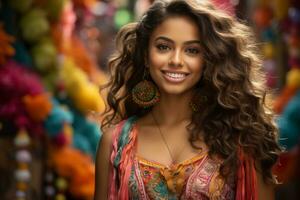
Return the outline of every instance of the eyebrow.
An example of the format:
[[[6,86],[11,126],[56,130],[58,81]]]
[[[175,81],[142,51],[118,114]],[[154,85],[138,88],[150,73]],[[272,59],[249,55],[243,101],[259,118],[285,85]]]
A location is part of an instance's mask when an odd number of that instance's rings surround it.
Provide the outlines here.
[[[162,36],[158,37],[154,40],[156,41],[161,39],[169,42],[174,43],[174,41],[172,39]],[[184,42],[184,44],[189,44],[196,43],[200,44],[202,43],[198,40],[192,40]]]

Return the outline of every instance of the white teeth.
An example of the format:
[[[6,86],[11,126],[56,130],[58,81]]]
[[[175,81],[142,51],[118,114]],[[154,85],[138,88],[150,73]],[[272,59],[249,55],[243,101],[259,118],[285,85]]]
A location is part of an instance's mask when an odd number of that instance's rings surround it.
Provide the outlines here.
[[[182,78],[186,76],[185,74],[179,73],[174,73],[166,72],[165,74],[173,78]]]

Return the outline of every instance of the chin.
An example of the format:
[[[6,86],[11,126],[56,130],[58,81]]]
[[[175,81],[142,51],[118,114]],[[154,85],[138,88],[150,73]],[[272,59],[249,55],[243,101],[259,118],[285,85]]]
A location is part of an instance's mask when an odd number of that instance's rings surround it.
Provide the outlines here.
[[[160,92],[167,95],[187,95],[190,91],[191,93],[191,88],[175,87],[163,87],[165,88],[160,88]]]

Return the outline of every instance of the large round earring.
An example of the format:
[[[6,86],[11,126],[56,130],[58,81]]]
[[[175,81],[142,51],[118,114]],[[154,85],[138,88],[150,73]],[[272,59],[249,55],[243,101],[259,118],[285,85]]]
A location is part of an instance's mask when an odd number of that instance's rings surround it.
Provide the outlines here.
[[[150,107],[156,104],[160,99],[160,94],[157,87],[150,81],[146,80],[147,72],[147,71],[145,68],[143,80],[136,85],[132,90],[132,98],[135,103],[141,107],[146,108]]]

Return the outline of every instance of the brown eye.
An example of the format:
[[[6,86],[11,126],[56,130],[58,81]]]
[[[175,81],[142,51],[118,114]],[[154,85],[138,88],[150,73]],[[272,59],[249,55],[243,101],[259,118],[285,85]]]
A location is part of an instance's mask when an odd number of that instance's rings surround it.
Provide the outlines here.
[[[196,54],[200,53],[200,50],[196,48],[187,48],[186,51],[187,53],[196,55]]]
[[[158,44],[157,46],[156,44],[156,48],[161,51],[165,51],[170,49],[170,47],[166,45],[162,44]]]

